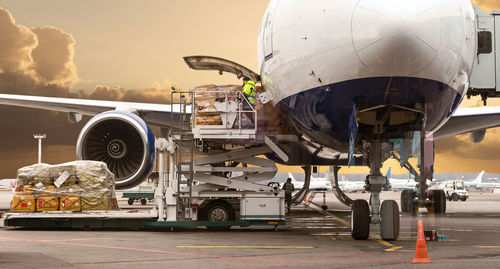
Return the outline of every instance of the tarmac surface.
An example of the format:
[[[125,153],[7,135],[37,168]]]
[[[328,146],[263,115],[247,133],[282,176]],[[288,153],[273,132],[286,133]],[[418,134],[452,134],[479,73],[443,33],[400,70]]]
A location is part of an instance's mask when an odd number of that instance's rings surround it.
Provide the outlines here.
[[[401,215],[401,238],[397,241],[388,242],[379,239],[377,228],[372,226],[372,237],[366,241],[351,240],[349,208],[339,203],[332,193],[326,193],[327,212],[311,203],[294,207],[287,219],[287,225],[275,231],[271,228],[235,228],[225,232],[215,232],[202,229],[177,229],[173,231],[115,230],[43,230],[0,227],[0,268],[122,268],[130,266],[144,268],[174,267],[181,268],[381,268],[500,268],[500,194],[487,194],[471,193],[470,199],[465,202],[448,202],[447,215],[440,217],[424,213],[419,216]],[[432,264],[410,264],[414,257],[416,242],[417,223],[419,219],[423,219],[425,230],[434,230],[447,237],[446,241],[426,242]],[[8,209],[12,192],[0,192],[0,209]],[[399,202],[400,192],[384,192],[381,199],[394,199]],[[368,198],[369,194],[348,194],[353,198]],[[314,200],[314,204],[322,204],[322,195],[318,194]],[[124,200],[120,202],[122,208],[129,207]],[[145,208],[134,204],[133,208]]]

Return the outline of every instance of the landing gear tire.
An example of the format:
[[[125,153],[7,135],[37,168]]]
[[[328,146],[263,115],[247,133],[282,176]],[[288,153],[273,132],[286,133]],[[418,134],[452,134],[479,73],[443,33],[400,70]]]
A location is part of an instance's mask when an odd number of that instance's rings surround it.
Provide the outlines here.
[[[399,208],[395,200],[385,200],[381,206],[381,220],[380,227],[381,235],[382,239],[390,241],[398,239],[400,230],[400,223]]]
[[[414,192],[410,190],[403,190],[401,193],[401,211],[405,213],[413,213],[414,211],[414,200],[415,196],[416,196]]]
[[[432,199],[434,204],[433,205],[434,213],[437,214],[444,214],[446,211],[446,199],[445,192],[442,190],[433,190],[431,191],[430,191],[429,195]]]
[[[147,204],[147,200],[144,198],[142,198],[141,201],[141,205],[146,205]]]
[[[368,202],[365,200],[355,200],[352,205],[351,212],[351,235],[354,240],[367,240],[369,236],[370,218],[370,214]]]
[[[329,208],[325,205],[322,205],[321,208],[321,209],[325,211]]]
[[[127,202],[129,206],[130,205],[133,205],[134,201],[134,199],[133,198],[129,198]]]
[[[220,201],[216,200],[208,204],[203,210],[202,219],[206,221],[215,222],[221,222],[234,221],[235,217],[235,212],[232,206],[224,201]],[[231,226],[207,226],[207,229],[213,231],[222,231],[229,230]]]
[[[453,193],[451,197],[453,201],[458,201],[459,199],[459,198],[458,194],[454,193]]]

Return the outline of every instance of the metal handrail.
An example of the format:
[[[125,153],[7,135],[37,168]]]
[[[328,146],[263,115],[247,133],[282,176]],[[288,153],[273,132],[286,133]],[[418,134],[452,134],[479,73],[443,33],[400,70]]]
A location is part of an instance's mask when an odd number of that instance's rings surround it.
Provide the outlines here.
[[[233,101],[230,99],[234,99],[234,101],[240,100],[243,102],[240,102],[238,108],[235,112],[238,113],[238,119],[239,123],[237,129],[241,132],[243,130],[241,122],[243,113],[252,113],[254,116],[254,131],[257,132],[258,125],[257,122],[257,111],[254,106],[250,103],[248,99],[241,91],[227,90],[228,91],[198,90],[200,91],[192,90],[194,91],[180,92],[175,92],[182,96],[187,95],[191,98],[192,112],[191,118],[192,128],[200,125],[196,125],[195,118],[201,114],[218,113],[227,113],[227,101]],[[226,107],[225,111],[215,110],[203,110],[203,111],[196,109],[196,94],[213,94],[222,95],[226,103]],[[242,109],[242,106],[246,103],[250,109]],[[234,128],[226,128],[224,129],[237,130]],[[234,97],[229,97],[232,95]]]

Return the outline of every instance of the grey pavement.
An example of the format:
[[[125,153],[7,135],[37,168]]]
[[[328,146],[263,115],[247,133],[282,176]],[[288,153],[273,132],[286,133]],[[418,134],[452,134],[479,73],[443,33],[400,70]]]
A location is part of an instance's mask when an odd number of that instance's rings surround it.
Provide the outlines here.
[[[0,268],[122,268],[126,266],[145,268],[175,267],[180,268],[367,268],[499,268],[500,260],[500,195],[473,193],[469,201],[463,202],[449,202],[447,216],[439,217],[424,214],[420,216],[401,215],[402,227],[400,241],[388,242],[377,239],[377,228],[373,227],[373,238],[366,241],[353,241],[350,237],[348,208],[340,204],[332,193],[328,193],[326,201],[329,208],[327,212],[301,205],[294,208],[287,220],[287,225],[276,232],[268,228],[235,228],[226,232],[214,232],[203,229],[178,229],[174,231],[122,230],[52,230],[18,229],[7,227],[0,228]],[[409,263],[414,257],[417,223],[422,218],[426,229],[433,229],[446,236],[449,240],[441,242],[427,242],[429,255],[433,263],[426,265],[414,265]],[[8,208],[9,192],[0,192],[0,208]],[[399,200],[399,192],[385,192],[381,198]],[[368,194],[349,194],[354,198],[368,198]],[[313,202],[322,204],[321,194]],[[122,200],[121,204],[124,208],[127,204]]]

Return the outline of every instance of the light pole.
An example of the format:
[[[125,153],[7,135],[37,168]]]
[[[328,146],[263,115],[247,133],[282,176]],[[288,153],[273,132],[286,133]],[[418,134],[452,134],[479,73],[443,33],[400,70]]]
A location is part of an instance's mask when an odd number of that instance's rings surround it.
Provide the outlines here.
[[[35,139],[38,139],[38,163],[40,164],[42,160],[42,140],[46,138],[46,134],[35,134],[33,135]]]

